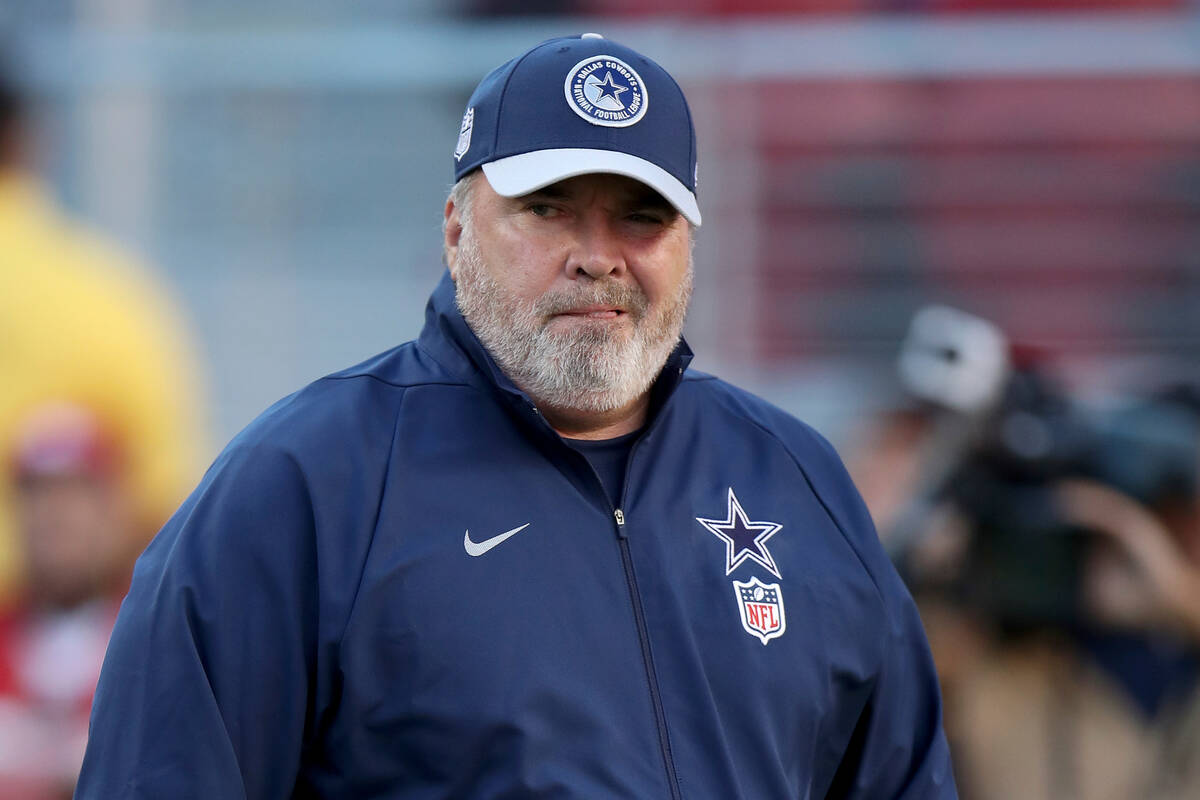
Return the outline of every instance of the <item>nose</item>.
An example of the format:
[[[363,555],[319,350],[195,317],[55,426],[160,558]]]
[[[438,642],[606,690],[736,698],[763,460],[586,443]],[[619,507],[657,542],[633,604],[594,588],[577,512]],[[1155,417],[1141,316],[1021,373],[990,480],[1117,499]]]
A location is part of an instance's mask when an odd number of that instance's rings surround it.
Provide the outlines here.
[[[590,216],[580,220],[576,226],[576,237],[566,263],[568,277],[574,279],[586,277],[597,279],[612,275],[618,275],[626,270],[625,256],[621,244],[619,233],[613,229],[608,220],[598,215]]]

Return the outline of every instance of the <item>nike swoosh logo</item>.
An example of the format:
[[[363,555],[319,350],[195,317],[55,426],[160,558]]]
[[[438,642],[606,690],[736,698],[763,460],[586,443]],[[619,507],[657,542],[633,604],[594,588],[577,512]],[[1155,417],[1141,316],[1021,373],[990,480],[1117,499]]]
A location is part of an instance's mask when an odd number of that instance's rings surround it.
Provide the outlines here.
[[[468,529],[464,536],[464,547],[467,553],[471,556],[477,557],[482,555],[501,543],[528,527],[530,522],[501,534],[477,543],[471,540]]]

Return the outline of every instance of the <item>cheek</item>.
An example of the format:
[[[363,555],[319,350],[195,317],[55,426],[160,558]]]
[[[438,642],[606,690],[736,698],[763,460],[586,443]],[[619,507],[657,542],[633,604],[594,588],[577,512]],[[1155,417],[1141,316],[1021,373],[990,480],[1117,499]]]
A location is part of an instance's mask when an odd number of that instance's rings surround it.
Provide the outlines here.
[[[506,242],[488,259],[497,281],[514,295],[525,300],[534,300],[550,290],[563,271],[552,247],[526,239]]]
[[[677,301],[689,280],[689,268],[686,253],[682,256],[675,254],[670,258],[660,260],[651,268],[643,270],[638,279],[652,305],[660,306]]]

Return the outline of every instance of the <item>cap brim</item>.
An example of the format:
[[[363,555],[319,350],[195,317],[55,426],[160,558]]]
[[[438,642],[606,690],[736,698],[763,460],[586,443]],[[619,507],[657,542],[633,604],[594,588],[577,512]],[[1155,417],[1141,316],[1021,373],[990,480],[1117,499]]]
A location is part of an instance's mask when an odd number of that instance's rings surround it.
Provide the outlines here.
[[[622,175],[640,181],[660,193],[687,219],[696,226],[701,226],[701,217],[695,196],[677,179],[665,170],[651,162],[623,152],[595,149],[570,148],[541,150],[508,157],[483,164],[482,168],[493,190],[506,198],[524,195],[558,181],[584,174],[607,173]]]

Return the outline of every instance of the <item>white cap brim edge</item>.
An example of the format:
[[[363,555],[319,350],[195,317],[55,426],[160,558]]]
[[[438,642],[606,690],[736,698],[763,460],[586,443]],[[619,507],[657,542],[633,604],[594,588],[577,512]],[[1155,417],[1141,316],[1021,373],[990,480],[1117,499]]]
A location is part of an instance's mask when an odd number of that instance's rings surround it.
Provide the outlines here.
[[[660,193],[687,219],[697,227],[701,225],[701,216],[695,196],[677,179],[664,169],[646,160],[626,153],[599,149],[564,148],[535,151],[511,156],[483,164],[482,168],[493,190],[501,196],[514,197],[526,194],[561,180],[585,174],[606,173],[618,174],[640,181]]]

